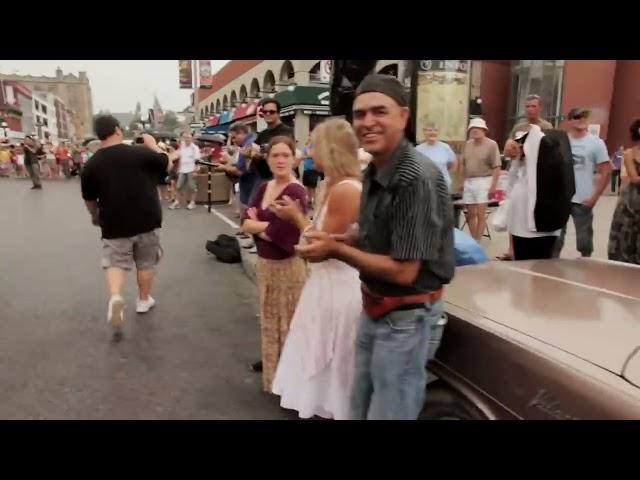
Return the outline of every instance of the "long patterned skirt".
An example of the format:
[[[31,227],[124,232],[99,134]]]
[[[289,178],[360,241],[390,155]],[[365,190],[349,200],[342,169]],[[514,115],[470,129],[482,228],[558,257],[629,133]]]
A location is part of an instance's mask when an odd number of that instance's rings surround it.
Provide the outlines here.
[[[640,185],[628,184],[621,192],[619,200],[612,221],[608,249],[608,259],[640,265]]]
[[[279,260],[258,259],[256,271],[260,302],[260,315],[263,373],[262,371],[263,390],[272,393],[272,383],[278,363],[289,329],[290,324],[307,277],[306,263],[297,256],[289,259]]]

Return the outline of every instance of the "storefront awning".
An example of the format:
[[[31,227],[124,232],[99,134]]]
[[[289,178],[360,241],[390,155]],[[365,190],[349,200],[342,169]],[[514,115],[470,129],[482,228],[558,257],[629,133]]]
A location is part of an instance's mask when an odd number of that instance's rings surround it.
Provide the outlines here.
[[[322,106],[328,108],[329,106],[329,90],[327,87],[309,86],[296,86],[291,89],[284,90],[276,94],[274,98],[279,101],[283,109],[287,107],[300,105],[307,106]]]
[[[230,125],[231,124],[227,123],[225,124],[220,124],[212,126],[208,126],[200,130],[200,134],[209,134],[224,133],[226,134]]]
[[[205,128],[210,126],[214,126],[218,124],[219,122],[219,117],[218,115],[214,115],[207,121],[206,126]]]
[[[235,109],[232,120],[235,120],[247,117],[256,114],[258,103],[257,99],[247,104],[243,104]]]
[[[230,122],[234,112],[233,108],[232,110],[226,111],[220,115],[219,119],[218,124],[222,124]]]

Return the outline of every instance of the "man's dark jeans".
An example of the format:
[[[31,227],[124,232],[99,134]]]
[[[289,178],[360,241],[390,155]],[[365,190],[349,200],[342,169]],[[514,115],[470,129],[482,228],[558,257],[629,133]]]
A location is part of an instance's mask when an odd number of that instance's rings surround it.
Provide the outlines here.
[[[576,232],[576,248],[583,256],[590,257],[594,250],[593,241],[593,213],[591,208],[581,203],[572,203],[570,215],[573,219]],[[561,232],[555,247],[558,257],[563,247],[566,233],[566,224]]]

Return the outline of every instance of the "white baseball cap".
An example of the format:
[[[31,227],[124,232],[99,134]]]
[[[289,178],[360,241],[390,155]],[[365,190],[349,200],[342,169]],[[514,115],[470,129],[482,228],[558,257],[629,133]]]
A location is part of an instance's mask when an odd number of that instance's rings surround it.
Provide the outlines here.
[[[469,130],[473,128],[481,128],[488,131],[488,128],[486,123],[484,119],[480,118],[472,118],[470,122],[468,127],[468,131]]]

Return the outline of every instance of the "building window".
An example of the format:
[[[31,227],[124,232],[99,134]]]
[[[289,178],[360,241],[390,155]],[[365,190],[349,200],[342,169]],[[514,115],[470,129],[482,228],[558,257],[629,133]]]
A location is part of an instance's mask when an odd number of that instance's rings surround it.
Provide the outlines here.
[[[34,101],[36,111],[39,111],[40,107],[40,105],[38,101]]]
[[[525,117],[525,100],[528,95],[538,95],[542,97],[543,103],[543,118],[558,128],[561,118],[561,102],[564,65],[564,60],[522,60],[513,62],[512,71],[510,115],[508,129],[512,128],[514,124]]]
[[[50,126],[48,124],[48,119],[44,118],[42,123],[44,123],[42,124],[46,127]]]
[[[46,115],[47,115],[47,109],[45,105],[43,105],[41,106],[42,110],[42,113]]]

